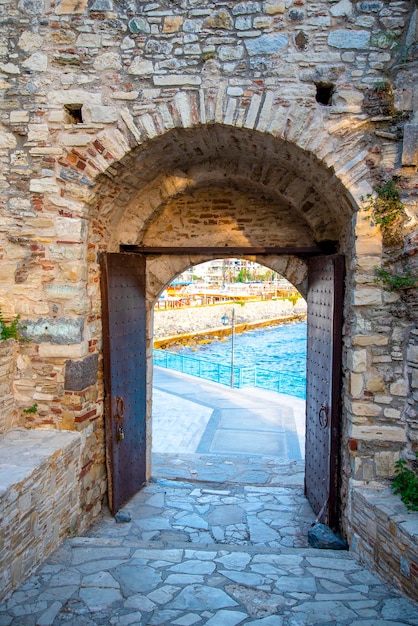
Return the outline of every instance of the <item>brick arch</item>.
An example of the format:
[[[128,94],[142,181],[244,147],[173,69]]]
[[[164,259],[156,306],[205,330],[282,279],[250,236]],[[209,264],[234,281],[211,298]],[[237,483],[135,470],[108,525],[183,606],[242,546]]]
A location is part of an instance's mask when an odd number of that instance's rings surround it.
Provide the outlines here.
[[[362,120],[335,120],[325,107],[309,104],[305,105],[295,102],[288,106],[282,106],[276,92],[271,90],[264,90],[262,94],[255,93],[239,97],[227,95],[225,85],[221,83],[218,88],[211,88],[194,91],[178,91],[169,106],[165,103],[157,104],[154,114],[146,113],[134,118],[128,108],[121,109],[118,125],[99,132],[84,150],[77,148],[76,153],[68,162],[70,166],[79,165],[92,181],[137,148],[143,146],[175,129],[189,130],[201,126],[219,125],[256,131],[295,145],[304,151],[309,151],[328,168],[332,168],[336,176],[347,187],[355,181],[367,176],[367,169],[364,165],[364,147],[359,146],[359,138],[364,135],[364,124]]]
[[[131,198],[125,208],[118,202],[119,215],[114,220],[111,229],[120,243],[133,243],[141,245],[150,229],[150,224],[159,218],[169,203],[183,195],[194,193],[205,186],[237,190],[248,196],[255,193],[288,212],[289,218],[309,230],[313,241],[340,240],[356,208],[352,198],[331,169],[326,167],[309,152],[303,151],[295,145],[259,132],[218,125],[196,127],[189,131],[175,130],[153,141],[136,155],[130,153],[125,170],[120,169],[120,177],[127,185],[130,181],[136,185]],[[136,172],[143,167],[144,174]],[[122,160],[119,167],[126,165]]]
[[[120,243],[138,243],[141,239],[141,231],[168,198],[201,184],[203,171],[214,180],[224,180],[226,171],[232,185],[242,184],[242,179],[259,184],[263,191],[272,189],[288,202],[292,210],[302,209],[307,220],[313,223],[317,231],[323,231],[324,220],[329,222],[329,214],[337,221],[347,223],[364,196],[372,190],[368,182],[369,172],[365,163],[364,128],[360,122],[335,121],[325,107],[295,103],[285,107],[278,103],[272,90],[240,98],[227,96],[223,84],[216,89],[212,88],[195,92],[177,92],[170,105],[160,103],[153,114],[146,113],[134,118],[127,108],[121,110],[118,123],[98,133],[87,147],[74,149],[61,159],[61,177],[64,181],[82,178],[85,185],[93,187],[91,214],[98,216],[105,229],[108,248],[115,248]],[[326,204],[322,217],[317,209],[320,204]],[[338,210],[333,210],[338,201]]]

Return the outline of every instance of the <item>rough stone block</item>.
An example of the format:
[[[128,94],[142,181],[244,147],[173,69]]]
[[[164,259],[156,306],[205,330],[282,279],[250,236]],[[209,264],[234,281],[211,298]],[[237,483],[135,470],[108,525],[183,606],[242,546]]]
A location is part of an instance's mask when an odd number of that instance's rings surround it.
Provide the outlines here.
[[[350,391],[353,396],[358,396],[362,393],[363,389],[363,376],[360,374],[356,373],[352,373],[350,376]]]
[[[241,2],[232,7],[232,13],[235,15],[248,14],[257,13],[261,13],[261,7],[259,2],[253,1],[249,1],[245,2]]]
[[[182,25],[183,21],[183,17],[181,16],[168,16],[164,18],[163,32],[166,33],[171,33],[178,32],[180,29]]]
[[[84,133],[77,133],[71,132],[73,133],[63,133],[61,139],[63,145],[68,146],[88,146],[91,142],[91,135]]]
[[[131,33],[135,34],[142,33],[146,34],[151,32],[150,26],[148,22],[145,18],[139,17],[135,17],[128,22],[128,27]]]
[[[408,387],[407,382],[403,379],[399,379],[391,384],[390,387],[390,393],[397,396],[402,396],[406,397],[408,394]]]
[[[81,243],[85,240],[87,228],[86,222],[84,219],[59,216],[55,216],[55,224],[58,240],[69,242]]]
[[[214,13],[205,20],[203,24],[203,28],[220,29],[231,30],[234,24],[231,16],[227,10],[219,10]]]
[[[351,437],[359,440],[368,441],[385,442],[397,444],[405,442],[405,431],[403,427],[389,426],[354,425],[352,425]]]
[[[384,385],[383,380],[381,376],[371,376],[367,381],[366,388],[367,386],[367,390],[374,392],[383,391],[384,389]]]
[[[48,67],[48,59],[47,55],[40,52],[35,52],[27,59],[22,63],[22,67],[29,70],[36,72],[45,72]]]
[[[88,342],[83,342],[79,344],[60,345],[48,343],[43,343],[39,345],[39,356],[42,358],[68,358],[69,357],[75,359],[85,357],[88,353]]]
[[[333,17],[346,17],[351,16],[354,10],[353,3],[349,0],[342,0],[338,2],[330,7],[330,12]]]
[[[352,344],[355,346],[368,346],[372,345],[377,346],[384,346],[388,344],[388,335],[353,335],[352,340]]]
[[[418,165],[418,123],[412,123],[408,124],[405,124],[404,131],[403,145],[402,156],[402,165],[407,166],[414,166]]]
[[[89,92],[82,89],[67,89],[69,90],[53,91],[49,91],[48,96],[48,102],[51,104],[59,104],[63,105],[70,104],[101,104],[102,96],[100,92]]]
[[[29,124],[28,129],[28,141],[32,142],[36,142],[41,141],[39,142],[47,141],[49,137],[49,129],[47,124]]]
[[[352,412],[354,416],[367,417],[376,417],[380,415],[382,411],[382,408],[375,404],[371,402],[367,403],[368,402],[358,402],[356,401],[352,403]],[[352,437],[355,438],[359,437],[359,435],[352,434]],[[367,426],[364,428],[367,430]]]
[[[37,343],[46,342],[60,344],[70,344],[79,343],[83,340],[84,318],[73,319],[65,318],[40,318],[36,321],[28,320],[22,320],[22,325],[26,328],[23,332],[24,336]]]
[[[355,30],[337,30],[330,33],[328,37],[328,44],[332,47],[343,49],[364,49],[368,48],[370,40],[370,32],[365,30],[353,31]]]
[[[377,13],[384,7],[384,3],[382,1],[376,0],[374,1],[367,1],[359,2],[357,5],[358,10],[363,12],[366,13]]]
[[[77,14],[84,13],[87,6],[87,0],[64,0],[60,3],[59,3],[55,10],[56,15]]]
[[[79,361],[66,361],[65,370],[65,381],[64,386],[65,390],[74,391],[80,391],[96,383],[97,382],[98,366],[98,354],[92,354]]]
[[[113,123],[118,121],[119,117],[119,112],[117,108],[113,106],[89,105],[83,105],[83,118],[86,123]]]
[[[372,305],[380,306],[382,303],[382,294],[380,288],[368,287],[356,287],[354,294],[354,304],[357,306],[368,306]]]
[[[411,363],[418,364],[418,345],[409,345],[407,349],[407,361],[410,361]]]
[[[11,111],[10,114],[10,123],[12,124],[16,124],[25,123],[29,122],[29,112],[27,111],[22,110],[18,110],[16,111]]]
[[[201,85],[201,76],[186,75],[180,74],[176,75],[172,75],[155,75],[153,78],[154,85],[159,86],[172,86],[179,85],[177,86],[186,85]]]
[[[50,245],[48,248],[48,253],[47,258],[55,260],[79,260],[83,258],[84,254],[84,250],[80,242],[80,245],[59,244],[55,245]]]
[[[99,71],[108,70],[121,70],[122,66],[120,55],[116,53],[108,52],[110,53],[104,53],[100,55],[96,58],[94,62],[94,66],[95,70]]]
[[[39,34],[28,31],[24,31],[20,36],[18,42],[19,47],[26,52],[37,50],[41,48],[43,44],[43,38]]]
[[[101,45],[101,36],[96,34],[90,33],[82,33],[77,37],[76,45],[83,48],[99,48]]]
[[[266,1],[264,6],[265,8],[265,12],[270,15],[280,14],[284,13],[286,8],[286,4],[285,0],[268,0]]]
[[[56,194],[59,193],[59,188],[54,178],[42,178],[40,179],[30,179],[30,191],[36,193],[44,194],[45,193],[52,193]]]
[[[245,46],[249,55],[251,56],[260,55],[271,55],[276,53],[280,50],[287,47],[288,43],[288,36],[283,34],[266,34],[254,39],[249,39],[245,41]]]
[[[367,368],[367,350],[354,350],[351,354],[352,372],[358,373],[365,372]]]
[[[10,63],[0,63],[0,70],[5,73],[13,75],[20,74],[20,70],[18,66],[16,64],[12,63],[8,62]]]
[[[237,46],[220,46],[217,52],[219,59],[224,62],[229,61],[238,60],[242,58],[244,54],[244,49],[242,45]]]
[[[380,257],[382,250],[382,243],[381,234],[377,227],[372,227],[369,222],[364,221],[364,223],[358,222],[356,229],[357,237],[356,248],[356,252],[359,258],[363,257],[363,256],[368,258],[373,257],[375,258],[375,265],[379,265],[380,261]],[[362,231],[368,233],[364,235],[360,235]]]
[[[128,74],[141,75],[149,75],[153,73],[154,67],[152,61],[147,61],[137,57],[132,63],[128,70]]]

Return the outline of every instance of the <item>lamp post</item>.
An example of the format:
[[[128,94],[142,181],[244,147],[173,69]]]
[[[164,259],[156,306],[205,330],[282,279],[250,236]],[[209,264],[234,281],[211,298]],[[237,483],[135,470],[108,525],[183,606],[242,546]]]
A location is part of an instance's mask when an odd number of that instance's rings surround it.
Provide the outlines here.
[[[236,310],[232,309],[231,320],[231,372],[230,385],[233,390],[234,387],[234,351],[235,329],[235,311]],[[226,314],[221,317],[222,325],[227,326],[229,323],[229,318]]]

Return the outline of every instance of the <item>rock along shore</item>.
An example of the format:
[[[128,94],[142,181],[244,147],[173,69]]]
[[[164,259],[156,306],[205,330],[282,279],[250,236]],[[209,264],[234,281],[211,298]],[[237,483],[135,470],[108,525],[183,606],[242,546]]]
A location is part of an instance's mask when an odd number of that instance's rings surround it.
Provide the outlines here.
[[[202,307],[194,307],[179,309],[156,310],[154,316],[154,348],[165,348],[173,344],[179,344],[199,342],[211,337],[231,334],[231,325],[223,327],[221,319],[225,314],[231,319],[232,308],[235,310],[235,332],[242,332],[251,328],[302,320],[306,318],[306,302],[301,298],[295,306],[288,300],[276,300],[249,302],[244,304],[236,303],[221,304]]]

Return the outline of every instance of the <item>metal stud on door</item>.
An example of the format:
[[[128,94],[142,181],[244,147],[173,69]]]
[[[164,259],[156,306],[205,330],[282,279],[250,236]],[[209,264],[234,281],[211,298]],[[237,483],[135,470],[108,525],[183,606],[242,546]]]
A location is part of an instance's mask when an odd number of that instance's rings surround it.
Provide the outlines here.
[[[305,492],[315,513],[320,515],[320,520],[335,529],[338,525],[338,460],[339,438],[340,398],[343,287],[344,273],[344,258],[338,254],[326,257],[315,257],[309,260],[308,299],[307,381],[306,420]]]

